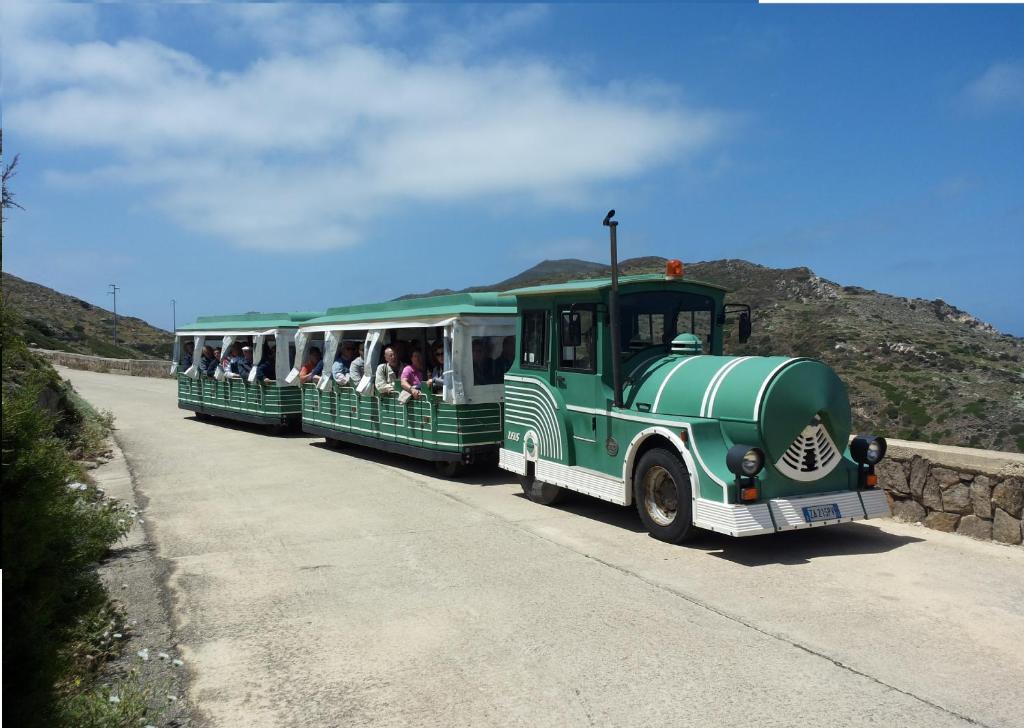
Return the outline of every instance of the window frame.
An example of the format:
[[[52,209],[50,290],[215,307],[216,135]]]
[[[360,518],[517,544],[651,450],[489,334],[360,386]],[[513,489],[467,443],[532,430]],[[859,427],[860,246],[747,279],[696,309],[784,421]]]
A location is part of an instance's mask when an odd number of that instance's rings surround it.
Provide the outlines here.
[[[556,370],[561,371],[593,374],[597,374],[597,361],[599,349],[597,337],[600,328],[596,304],[575,304],[564,306],[558,305],[556,309],[559,323],[558,334],[558,352]],[[570,367],[562,366],[562,352],[563,348],[562,337],[562,317],[564,313],[583,312],[588,311],[592,317],[592,322],[591,367]]]
[[[548,368],[549,364],[550,333],[551,313],[548,308],[535,308],[533,309],[523,309],[521,317],[519,366],[524,369],[543,370]],[[540,350],[541,363],[529,363],[525,359],[527,337],[526,336],[526,328],[527,316],[539,314],[543,314],[543,338]]]

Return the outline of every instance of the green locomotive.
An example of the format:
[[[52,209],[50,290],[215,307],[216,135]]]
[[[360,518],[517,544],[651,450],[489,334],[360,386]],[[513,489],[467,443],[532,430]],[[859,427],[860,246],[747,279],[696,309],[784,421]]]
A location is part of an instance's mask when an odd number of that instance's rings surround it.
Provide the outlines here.
[[[885,440],[863,435],[850,442],[851,414],[845,385],[827,365],[811,358],[722,356],[723,328],[728,316],[739,307],[740,338],[750,336],[749,307],[725,305],[723,288],[684,279],[680,261],[669,261],[665,275],[616,276],[614,212],[605,221],[612,233],[612,278],[571,282],[509,291],[516,298],[519,331],[516,366],[505,376],[505,436],[499,465],[521,476],[524,490],[534,501],[552,504],[568,489],[623,505],[635,504],[646,528],[655,538],[678,543],[698,527],[739,537],[889,515],[888,503],[874,476],[874,466],[885,454]]]

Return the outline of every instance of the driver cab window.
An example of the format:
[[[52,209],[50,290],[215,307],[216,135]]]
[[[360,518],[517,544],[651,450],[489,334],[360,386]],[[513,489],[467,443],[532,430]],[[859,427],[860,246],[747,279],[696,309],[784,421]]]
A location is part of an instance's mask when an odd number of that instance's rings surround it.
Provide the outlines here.
[[[588,371],[595,371],[595,352],[596,348],[594,320],[595,316],[593,309],[564,310],[560,313],[559,368]]]

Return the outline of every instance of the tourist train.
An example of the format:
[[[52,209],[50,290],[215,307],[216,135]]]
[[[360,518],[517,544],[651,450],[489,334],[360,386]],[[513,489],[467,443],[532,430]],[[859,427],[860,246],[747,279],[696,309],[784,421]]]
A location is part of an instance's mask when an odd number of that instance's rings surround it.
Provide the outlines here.
[[[750,306],[725,303],[725,289],[686,278],[680,261],[669,261],[663,274],[618,276],[614,213],[608,213],[612,253],[612,277],[529,287],[495,293],[462,293],[329,309],[321,314],[253,314],[205,317],[176,331],[173,372],[177,372],[179,406],[204,417],[211,415],[282,427],[296,422],[307,433],[433,461],[444,475],[455,476],[467,464],[490,461],[519,476],[526,496],[540,503],[555,504],[570,490],[625,506],[634,505],[650,535],[667,542],[682,542],[699,528],[740,537],[890,515],[873,468],[885,456],[885,439],[864,434],[851,439],[851,411],[845,385],[830,367],[817,360],[799,357],[722,355],[726,327],[742,342],[751,335]],[[375,374],[389,346],[405,362],[418,351],[422,367],[437,366],[437,375],[412,387],[382,384]],[[251,348],[243,377],[199,361],[212,343],[226,354],[239,343]],[[330,374],[339,349],[355,353],[362,345],[362,377]],[[302,367],[318,351],[323,372],[316,378]]]

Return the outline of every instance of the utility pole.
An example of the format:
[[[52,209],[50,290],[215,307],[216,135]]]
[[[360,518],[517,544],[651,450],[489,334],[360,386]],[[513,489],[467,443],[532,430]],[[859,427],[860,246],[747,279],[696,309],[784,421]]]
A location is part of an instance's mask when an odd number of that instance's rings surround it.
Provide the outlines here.
[[[109,287],[108,295],[113,295],[113,341],[115,346],[117,346],[117,322],[116,299],[117,291],[121,289],[112,282]]]
[[[172,333],[176,331],[176,300],[172,298],[171,300],[172,310]]]

